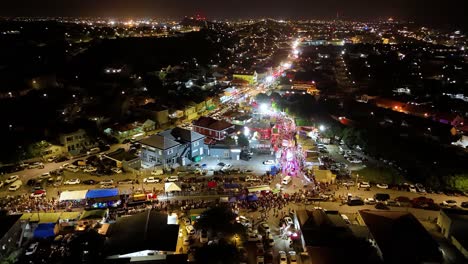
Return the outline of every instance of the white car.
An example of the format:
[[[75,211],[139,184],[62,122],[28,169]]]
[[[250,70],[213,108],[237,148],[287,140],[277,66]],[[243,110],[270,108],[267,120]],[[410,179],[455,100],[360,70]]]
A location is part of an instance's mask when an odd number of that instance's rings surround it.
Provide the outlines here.
[[[97,170],[97,168],[93,167],[89,166],[91,167],[87,167],[82,171],[86,173],[96,172]]]
[[[4,186],[4,182],[2,181],[0,181],[0,188]]]
[[[265,165],[274,165],[275,164],[274,160],[267,160],[262,163]]]
[[[190,219],[186,218],[183,218],[182,220],[186,226],[191,225],[191,223]]]
[[[288,264],[287,257],[286,253],[283,251],[279,251],[279,264]]]
[[[80,184],[80,179],[76,178],[75,179],[71,179],[64,182],[64,185],[71,185]]]
[[[364,201],[365,205],[366,204],[372,205],[377,203],[376,202],[374,198],[365,198]]]
[[[225,164],[222,168],[221,170],[224,171],[228,170],[232,168],[232,165],[230,164]]]
[[[160,179],[155,177],[146,177],[148,178],[144,178],[143,181],[145,183],[159,183],[160,181]]]
[[[36,242],[31,244],[30,245],[26,250],[25,255],[28,256],[33,255],[37,250],[39,243],[40,242]]]
[[[43,173],[38,177],[41,179],[47,179],[51,177],[50,173],[48,172],[44,173]]]
[[[101,184],[100,187],[100,188],[105,189],[109,189],[116,188],[116,186],[112,184],[108,183],[103,183],[105,184]]]
[[[446,200],[442,202],[442,205],[449,207],[455,207],[457,206],[457,202],[453,200]]]
[[[17,175],[13,175],[11,176],[7,179],[5,181],[6,185],[7,184],[14,182],[19,179],[19,176]]]
[[[59,167],[61,168],[59,169],[64,169],[68,167],[70,164],[71,163],[65,163]]]
[[[371,187],[369,182],[360,182],[359,185],[360,188],[370,188]]]
[[[388,189],[388,185],[386,184],[377,184],[376,186],[379,188],[384,189]]]
[[[179,181],[178,176],[171,176],[169,177],[168,177],[164,180],[167,182],[175,182]]]
[[[11,191],[15,191],[19,189],[22,185],[21,181],[16,181],[10,185],[8,190]]]
[[[111,168],[111,171],[117,174],[121,174],[122,172],[123,171],[119,168]]]
[[[414,185],[410,185],[409,187],[409,191],[412,192],[416,193],[417,191],[416,187]]]
[[[270,233],[270,228],[268,224],[267,223],[263,223],[260,225],[264,232],[266,233]]]
[[[104,180],[99,183],[103,184],[114,184],[114,183],[113,179],[106,179],[108,180]]]
[[[152,171],[151,174],[151,175],[156,176],[158,176],[164,174],[164,171],[161,169],[156,169]]]
[[[292,218],[290,217],[285,217],[284,220],[286,224],[286,225],[291,226],[294,224]]]
[[[297,259],[296,252],[294,251],[289,251],[290,259],[290,263],[293,264],[297,263]]]

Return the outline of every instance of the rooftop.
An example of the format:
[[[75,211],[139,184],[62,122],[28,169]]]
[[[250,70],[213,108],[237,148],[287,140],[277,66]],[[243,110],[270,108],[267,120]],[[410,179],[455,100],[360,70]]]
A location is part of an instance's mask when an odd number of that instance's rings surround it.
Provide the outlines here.
[[[221,120],[217,120],[213,118],[209,117],[200,117],[199,119],[193,122],[193,125],[201,127],[208,128],[214,130],[221,131],[229,128],[233,126],[233,125],[225,121]]]

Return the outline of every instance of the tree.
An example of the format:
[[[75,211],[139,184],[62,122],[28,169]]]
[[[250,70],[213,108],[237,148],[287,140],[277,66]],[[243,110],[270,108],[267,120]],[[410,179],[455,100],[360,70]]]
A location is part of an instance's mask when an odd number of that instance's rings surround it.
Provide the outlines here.
[[[237,250],[235,246],[231,244],[227,244],[225,240],[221,240],[217,243],[215,243],[198,248],[195,253],[195,258],[197,263],[212,264],[232,264],[239,263],[239,255]]]
[[[250,143],[249,142],[248,138],[243,134],[241,133],[238,137],[238,145],[242,147],[248,147]]]
[[[219,206],[208,209],[202,213],[199,219],[195,224],[196,229],[205,229],[210,233],[215,234],[220,237],[227,237],[229,238],[237,234],[239,236],[245,236],[245,227],[234,220],[236,216],[229,207],[225,206]]]

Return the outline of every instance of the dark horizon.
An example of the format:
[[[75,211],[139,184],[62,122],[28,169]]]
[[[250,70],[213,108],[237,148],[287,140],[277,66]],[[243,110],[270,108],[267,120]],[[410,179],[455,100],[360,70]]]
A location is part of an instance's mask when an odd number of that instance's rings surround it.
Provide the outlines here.
[[[99,17],[132,18],[180,18],[200,14],[210,19],[230,19],[263,18],[267,17],[279,19],[336,19],[338,14],[340,19],[364,21],[383,19],[392,17],[398,20],[410,21],[433,26],[457,28],[468,28],[468,22],[464,16],[464,10],[468,10],[468,5],[465,1],[455,0],[440,1],[433,3],[429,1],[415,0],[408,4],[406,0],[383,1],[353,0],[340,0],[318,1],[292,0],[285,2],[270,0],[256,0],[252,1],[240,0],[233,2],[224,2],[212,0],[191,1],[181,0],[136,0],[132,1],[124,0],[102,0],[97,3],[91,0],[71,0],[67,1],[51,0],[17,0],[0,4],[0,15],[10,17],[24,16],[73,17]]]

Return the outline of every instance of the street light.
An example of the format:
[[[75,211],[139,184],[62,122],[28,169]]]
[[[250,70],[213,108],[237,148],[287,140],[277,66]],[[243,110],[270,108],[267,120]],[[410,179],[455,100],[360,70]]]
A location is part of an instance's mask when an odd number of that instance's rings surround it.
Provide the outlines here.
[[[320,131],[322,132],[326,130],[326,127],[324,125],[320,125],[319,128]]]

